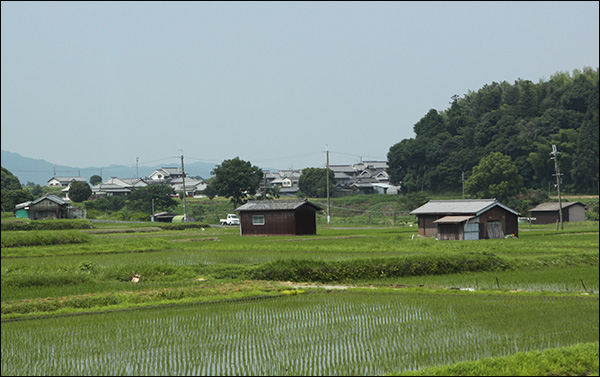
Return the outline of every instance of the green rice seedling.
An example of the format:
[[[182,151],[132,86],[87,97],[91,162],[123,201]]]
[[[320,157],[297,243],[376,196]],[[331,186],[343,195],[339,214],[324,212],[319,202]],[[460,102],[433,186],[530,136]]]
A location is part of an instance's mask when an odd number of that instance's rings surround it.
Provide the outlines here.
[[[400,293],[366,290],[312,293],[268,300],[257,300],[47,319],[2,323],[2,375],[82,374],[129,375],[379,375],[490,357],[496,357],[598,340],[598,300],[589,298],[529,296],[450,295],[439,293]]]

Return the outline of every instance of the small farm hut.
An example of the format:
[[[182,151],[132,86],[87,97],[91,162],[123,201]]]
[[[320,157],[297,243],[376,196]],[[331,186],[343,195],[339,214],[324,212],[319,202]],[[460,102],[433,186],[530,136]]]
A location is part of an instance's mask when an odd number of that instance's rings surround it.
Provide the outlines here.
[[[505,238],[508,234],[518,238],[518,219],[519,213],[505,206],[494,199],[481,199],[477,200],[432,200],[411,212],[412,215],[416,215],[418,219],[418,231],[420,235],[436,237],[441,240],[472,240]]]
[[[154,214],[151,217],[151,221],[154,222],[172,222],[173,220],[177,215],[172,213],[166,212],[162,212]]]
[[[30,220],[45,219],[58,219],[69,218],[69,202],[59,196],[52,194],[46,194],[46,195],[28,203],[28,216]]]
[[[531,210],[532,224],[551,224],[559,221],[559,202],[548,202],[540,204]],[[585,204],[578,202],[561,202],[562,206],[563,222],[578,222],[585,221]]]
[[[240,215],[241,235],[312,235],[316,234],[316,212],[323,209],[319,206],[303,199],[296,199],[292,200],[279,200],[251,201],[235,209]]]

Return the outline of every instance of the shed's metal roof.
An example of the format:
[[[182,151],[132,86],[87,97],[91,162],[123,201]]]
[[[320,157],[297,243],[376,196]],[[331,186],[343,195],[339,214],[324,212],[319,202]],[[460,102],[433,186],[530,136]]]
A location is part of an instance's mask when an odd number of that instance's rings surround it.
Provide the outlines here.
[[[471,214],[477,216],[491,208],[497,205],[518,216],[518,212],[511,209],[500,203],[494,199],[471,199],[467,200],[432,200],[409,213],[413,215],[432,214]]]
[[[255,201],[250,201],[243,205],[237,208],[236,211],[267,211],[290,210],[294,210],[304,205],[308,205],[313,207],[317,210],[322,210],[321,207],[306,200],[302,199],[296,199],[292,200],[277,200]]]
[[[46,194],[46,195],[35,200],[31,202],[31,205],[35,205],[44,200],[44,199],[48,199],[60,205],[64,205],[69,204],[69,202],[58,196],[53,194]]]
[[[559,203],[557,202],[546,202],[548,203],[543,203],[530,210],[533,211],[558,211],[559,209]],[[584,203],[578,202],[562,202],[562,207],[563,209],[577,204],[581,205],[585,207]]]

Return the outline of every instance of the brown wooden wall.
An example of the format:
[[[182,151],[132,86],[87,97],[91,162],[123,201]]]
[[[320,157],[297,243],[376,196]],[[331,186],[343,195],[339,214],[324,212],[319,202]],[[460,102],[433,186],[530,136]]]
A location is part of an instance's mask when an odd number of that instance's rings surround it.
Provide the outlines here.
[[[496,206],[479,216],[480,222],[480,239],[487,239],[490,237],[487,233],[487,223],[491,221],[500,221],[502,224],[502,228],[505,235],[512,234],[516,237],[518,237],[518,216],[498,206]]]
[[[299,208],[294,211],[248,211],[240,212],[241,235],[307,235],[316,234],[316,212],[313,208],[304,206]],[[253,216],[262,214],[266,219],[264,225],[253,225]]]
[[[518,216],[498,206],[496,206],[479,216],[480,226],[480,230],[479,239],[485,239],[489,238],[487,231],[487,221],[500,221],[502,224],[502,228],[505,235],[514,234],[518,238]],[[433,214],[431,215],[418,215],[418,233],[423,236],[434,237],[438,236],[437,224],[432,222],[448,215],[453,215],[451,214]],[[444,229],[444,239],[450,239],[448,234],[449,228]],[[457,229],[457,233],[455,239],[463,239],[464,234],[459,234]]]

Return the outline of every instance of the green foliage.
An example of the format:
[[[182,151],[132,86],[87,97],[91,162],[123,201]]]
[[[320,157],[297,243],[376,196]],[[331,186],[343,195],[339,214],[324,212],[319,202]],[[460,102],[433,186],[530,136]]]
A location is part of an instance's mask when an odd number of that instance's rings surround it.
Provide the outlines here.
[[[505,202],[519,193],[521,189],[521,178],[518,173],[516,167],[510,157],[498,152],[493,152],[481,159],[478,165],[473,168],[472,174],[465,183],[465,191],[476,198],[493,198],[497,199],[501,202]]]
[[[102,177],[98,175],[92,175],[90,178],[89,183],[93,186],[97,184],[102,183]]]
[[[89,229],[94,227],[89,220],[83,219],[55,219],[53,220],[44,220],[9,222],[2,221],[1,226],[1,231],[16,231],[14,230],[27,231],[52,230],[84,229]]]
[[[426,368],[416,371],[399,374],[405,376],[579,376],[598,375],[599,369],[599,342],[592,342],[557,348],[552,348],[541,351],[521,352],[512,355],[466,362],[442,366]]]
[[[391,146],[388,153],[388,172],[393,183],[401,183],[406,193],[424,190],[438,192],[457,191],[461,189],[461,173],[470,171],[484,157],[493,152],[498,152],[511,157],[522,180],[524,187],[530,189],[545,189],[552,180],[553,166],[548,154],[553,143],[561,153],[564,190],[581,193],[596,193],[598,189],[598,178],[599,70],[586,67],[582,71],[574,70],[572,75],[564,72],[557,73],[548,81],[541,81],[537,84],[527,80],[517,80],[512,84],[505,82],[489,84],[474,92],[470,92],[463,97],[453,96],[450,108],[440,112],[432,109],[414,125],[415,138],[405,139]]]
[[[15,206],[18,204],[34,200],[33,195],[28,190],[24,189],[11,190],[7,190],[1,189],[1,195],[2,211],[11,212],[15,210]]]
[[[86,201],[84,204],[85,208],[89,211],[95,210],[96,211],[108,213],[108,214],[122,210],[125,207],[127,199],[123,196],[108,196],[106,197],[102,197],[94,200]]]
[[[77,231],[63,231],[59,232],[51,231],[36,231],[34,232],[10,232],[2,233],[1,242],[1,248],[31,246],[41,246],[63,244],[76,244],[89,242],[91,236]]]
[[[323,198],[327,197],[327,169],[313,168],[304,168],[299,179],[299,188],[302,196],[307,197]],[[329,177],[329,189],[330,193],[333,193],[335,187],[334,172],[330,170],[328,171]]]
[[[392,277],[431,275],[460,273],[465,272],[505,270],[511,268],[511,263],[492,254],[415,255],[398,258],[372,259],[357,259],[340,261],[288,260],[274,261],[257,267],[251,277],[255,279],[290,281],[298,282],[307,281],[329,282],[355,280],[369,280]]]
[[[85,182],[74,181],[69,184],[69,197],[72,201],[76,203],[80,203],[87,200],[92,195],[92,191],[89,185]]]
[[[218,195],[229,198],[235,208],[245,202],[248,197],[255,194],[260,185],[263,175],[263,171],[249,162],[236,157],[230,160],[224,160],[221,164],[216,166],[211,173],[214,175],[214,179],[209,182],[209,193],[215,193]]]
[[[2,191],[7,190],[19,190],[22,188],[19,180],[18,177],[14,176],[10,171],[3,167],[1,167],[1,187]]]
[[[175,193],[174,189],[167,183],[160,183],[158,184],[152,184],[135,190],[127,196],[127,210],[135,212],[143,212],[147,214],[152,214],[153,208],[155,213],[163,211],[170,211],[178,205],[178,201],[174,199]]]

